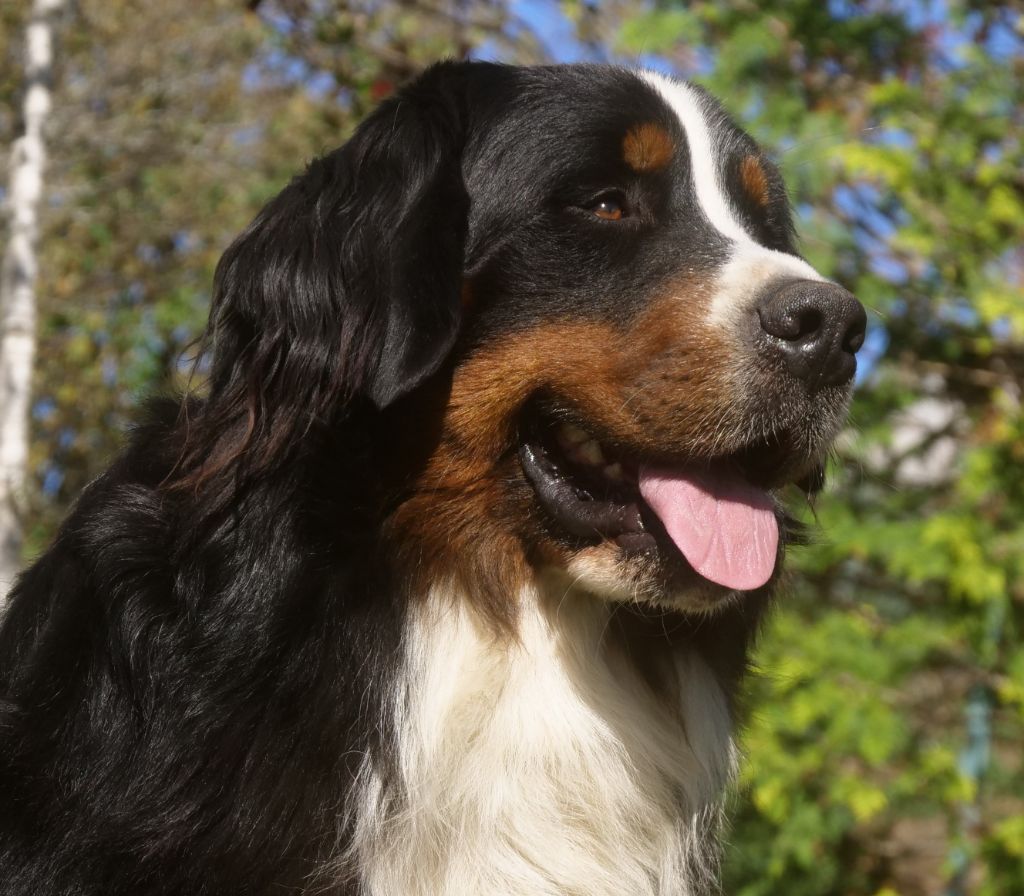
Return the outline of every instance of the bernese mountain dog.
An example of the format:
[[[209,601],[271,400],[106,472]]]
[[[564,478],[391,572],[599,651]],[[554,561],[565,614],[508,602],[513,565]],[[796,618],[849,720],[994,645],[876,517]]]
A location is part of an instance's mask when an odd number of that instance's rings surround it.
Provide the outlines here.
[[[820,487],[823,455],[843,422],[866,318],[859,302],[800,258],[778,169],[703,89],[650,72],[598,66],[518,67],[452,62],[436,65],[376,110],[344,146],[316,160],[270,201],[220,260],[208,333],[209,383],[202,395],[156,402],[115,464],[85,490],[51,546],[16,582],[0,633],[0,888],[5,896],[357,894],[388,896],[691,896],[714,889],[721,798],[735,766],[736,692],[795,525],[780,504],[784,486]]]

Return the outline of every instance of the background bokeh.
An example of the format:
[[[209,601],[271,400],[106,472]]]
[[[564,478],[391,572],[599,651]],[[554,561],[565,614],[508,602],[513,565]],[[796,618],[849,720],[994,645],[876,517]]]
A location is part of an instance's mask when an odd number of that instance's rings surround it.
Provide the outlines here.
[[[831,461],[830,487],[804,514],[819,535],[795,560],[784,600],[764,636],[750,690],[743,775],[735,795],[725,885],[728,896],[920,896],[1011,896],[1024,893],[1024,517],[1024,3],[975,0],[839,0],[636,2],[403,0],[399,2],[304,0],[77,0],[59,19],[41,253],[40,316],[26,556],[39,552],[80,488],[108,463],[144,394],[181,386],[189,365],[181,355],[205,323],[213,265],[233,235],[311,156],[340,144],[372,105],[433,60],[450,55],[511,61],[617,61],[682,74],[708,86],[777,158],[789,183],[806,254],[819,269],[850,287],[871,311],[851,425]],[[19,128],[23,27],[29,2],[5,2],[0,10],[0,171]]]

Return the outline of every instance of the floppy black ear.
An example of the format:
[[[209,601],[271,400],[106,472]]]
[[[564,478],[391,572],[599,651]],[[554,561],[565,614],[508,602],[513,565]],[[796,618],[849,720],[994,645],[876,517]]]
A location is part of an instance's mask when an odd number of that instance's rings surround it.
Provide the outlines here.
[[[461,175],[461,157],[466,135],[464,82],[468,63],[441,63],[380,107],[343,147],[313,162],[265,207],[225,253],[217,269],[209,332],[214,347],[208,417],[219,417],[220,431],[233,430],[235,445],[222,445],[200,478],[244,453],[257,468],[316,421],[330,419],[359,396],[383,409],[437,371],[455,343],[460,323],[460,290],[469,203]]]
[[[461,152],[465,134],[462,106],[464,66],[442,63],[378,109],[344,147],[314,162],[266,207],[226,253],[217,272],[215,305],[215,383],[240,362],[265,378],[264,389],[278,379],[292,387],[326,378],[323,387],[364,394],[381,408],[412,389],[439,367],[455,340],[460,316],[459,295],[468,206],[461,174]]]

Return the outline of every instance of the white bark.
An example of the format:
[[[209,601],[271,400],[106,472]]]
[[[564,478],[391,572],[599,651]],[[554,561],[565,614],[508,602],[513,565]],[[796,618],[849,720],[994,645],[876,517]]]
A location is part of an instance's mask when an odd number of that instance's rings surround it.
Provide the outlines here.
[[[50,91],[53,19],[66,0],[34,0],[26,33],[25,55],[26,89],[23,106],[24,132],[11,149],[7,212],[9,219],[9,237],[0,272],[0,606],[20,566],[21,527],[18,506],[26,478],[29,443],[29,415],[36,326],[35,287],[37,269],[38,207],[42,195],[46,156],[42,131],[51,105]]]

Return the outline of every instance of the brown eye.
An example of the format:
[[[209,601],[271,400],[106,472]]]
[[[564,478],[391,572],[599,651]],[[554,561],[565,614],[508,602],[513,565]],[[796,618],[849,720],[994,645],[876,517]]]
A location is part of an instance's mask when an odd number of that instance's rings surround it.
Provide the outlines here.
[[[597,198],[589,208],[589,211],[595,216],[604,220],[615,221],[622,219],[627,214],[624,201],[620,197],[613,195],[608,195]]]

